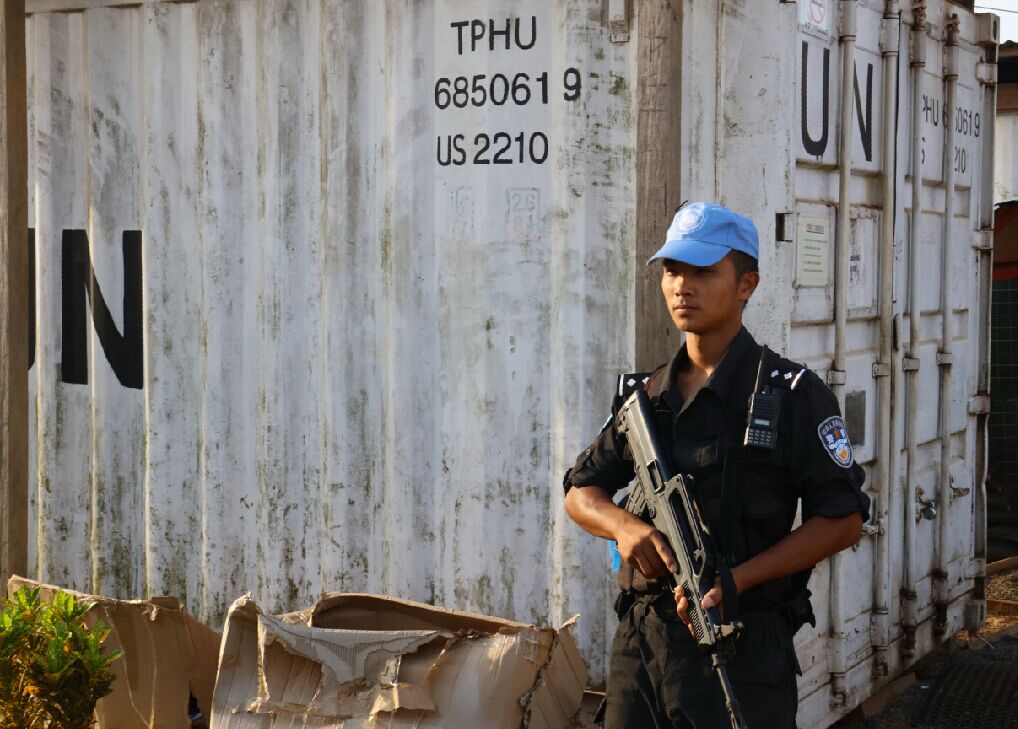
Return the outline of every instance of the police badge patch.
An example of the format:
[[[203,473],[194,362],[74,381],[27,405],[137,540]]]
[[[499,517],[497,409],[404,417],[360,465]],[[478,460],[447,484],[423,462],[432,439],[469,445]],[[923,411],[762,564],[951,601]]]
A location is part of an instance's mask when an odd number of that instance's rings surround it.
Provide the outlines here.
[[[838,416],[832,416],[823,421],[819,426],[817,432],[824,447],[832,459],[837,465],[847,469],[853,465],[854,459],[852,448],[843,419]]]

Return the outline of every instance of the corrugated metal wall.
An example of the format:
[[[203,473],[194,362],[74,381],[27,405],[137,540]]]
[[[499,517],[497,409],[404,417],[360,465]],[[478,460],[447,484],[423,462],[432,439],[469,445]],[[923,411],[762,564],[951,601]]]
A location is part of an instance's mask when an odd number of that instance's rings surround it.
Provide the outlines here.
[[[306,607],[321,590],[376,591],[545,624],[583,612],[582,641],[596,677],[603,675],[608,580],[603,549],[567,522],[561,506],[561,474],[603,421],[614,376],[632,361],[634,157],[633,43],[612,43],[600,2],[525,0],[506,2],[344,2],[337,0],[239,0],[34,14],[28,18],[31,220],[35,244],[37,319],[32,390],[34,576],[60,585],[122,597],[164,593],[180,595],[197,616],[216,626],[233,598],[249,590],[271,611]]]

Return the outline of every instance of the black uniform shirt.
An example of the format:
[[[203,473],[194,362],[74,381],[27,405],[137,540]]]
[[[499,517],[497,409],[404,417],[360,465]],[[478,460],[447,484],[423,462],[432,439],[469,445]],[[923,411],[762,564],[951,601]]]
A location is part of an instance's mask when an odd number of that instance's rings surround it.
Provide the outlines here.
[[[673,464],[678,473],[691,475],[702,510],[715,535],[721,533],[721,491],[726,452],[739,464],[733,480],[737,485],[738,518],[744,526],[727,546],[734,565],[768,548],[790,532],[800,498],[804,521],[814,516],[843,517],[859,511],[868,520],[869,499],[861,490],[865,473],[853,459],[835,396],[811,370],[775,356],[762,380],[781,396],[777,448],[771,452],[742,447],[749,395],[753,392],[762,349],[744,327],[702,388],[686,404],[677,386],[677,374],[690,365],[685,345],[665,368],[652,373],[648,392],[655,415],[655,423],[666,442],[671,439]],[[613,417],[564,477],[565,490],[575,486],[599,486],[611,495],[628,485],[635,475],[624,438],[617,433]],[[611,409],[614,416],[628,394],[622,379]],[[743,544],[733,544],[744,536]]]

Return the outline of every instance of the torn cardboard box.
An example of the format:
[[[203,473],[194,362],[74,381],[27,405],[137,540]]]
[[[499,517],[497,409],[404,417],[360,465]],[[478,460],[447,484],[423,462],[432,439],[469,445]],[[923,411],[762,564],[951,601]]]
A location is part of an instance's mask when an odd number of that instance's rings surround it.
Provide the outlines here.
[[[273,617],[262,613],[248,596],[232,604],[226,624],[213,703],[211,729],[309,729],[314,728],[371,729],[564,729],[579,707],[587,679],[586,667],[569,631],[575,617],[557,631],[476,614],[448,610],[416,602],[365,594],[328,594],[311,610]]]
[[[62,590],[81,600],[89,600],[95,603],[84,619],[91,626],[100,620],[112,630],[104,645],[108,650],[124,649],[124,656],[113,663],[111,669],[116,676],[111,694],[98,701],[95,713],[99,729],[187,729],[192,725],[188,715],[189,697],[192,693],[207,716],[211,704],[221,635],[189,616],[176,598],[166,597],[127,601],[80,593],[14,576],[8,581],[8,594],[12,595],[20,587],[40,587],[43,599],[50,599],[55,591]]]

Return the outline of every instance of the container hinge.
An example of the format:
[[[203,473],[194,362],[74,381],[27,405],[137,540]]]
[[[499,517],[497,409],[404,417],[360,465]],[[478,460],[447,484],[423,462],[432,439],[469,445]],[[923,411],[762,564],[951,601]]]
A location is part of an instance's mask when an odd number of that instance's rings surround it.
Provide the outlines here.
[[[874,362],[871,369],[872,373],[872,377],[876,378],[889,376],[891,372],[891,367],[888,363],[880,362]]]
[[[918,371],[920,368],[920,358],[903,357],[902,362],[902,370],[906,372],[913,371]]]
[[[953,364],[953,353],[937,352],[936,359],[938,366],[943,366],[948,367]]]
[[[879,51],[885,55],[892,53],[898,53],[899,49],[900,27],[900,22],[898,18],[884,18],[881,22],[879,42]]]
[[[910,63],[914,66],[926,66],[926,51],[927,31],[925,26],[920,29],[912,28],[910,40]]]
[[[625,43],[629,41],[630,37],[629,14],[628,9],[628,0],[609,0],[608,7],[608,16],[611,42],[617,44]]]
[[[794,242],[794,237],[796,221],[796,213],[792,211],[780,212],[776,214],[776,241],[783,242],[789,243]]]
[[[846,384],[846,372],[842,370],[837,370],[832,368],[827,371],[826,381],[828,385],[838,386]]]
[[[840,0],[839,5],[839,17],[841,33],[841,38],[850,37],[856,37],[857,31],[857,12],[858,4],[857,0]]]
[[[976,65],[976,75],[977,79],[981,84],[991,86],[997,84],[997,64],[988,62],[978,62]]]
[[[976,21],[975,44],[983,46],[992,46],[996,47],[999,43],[999,20],[997,16],[989,13],[978,13],[975,15]]]
[[[959,60],[960,48],[956,45],[948,45],[944,47],[943,68],[943,76],[945,79],[952,78],[957,78],[959,74]]]
[[[990,229],[983,229],[979,230],[977,235],[973,238],[972,247],[980,251],[992,251],[994,247],[994,231],[991,227]]]
[[[970,397],[968,404],[968,415],[987,415],[990,411],[990,398],[988,394],[981,393]]]

